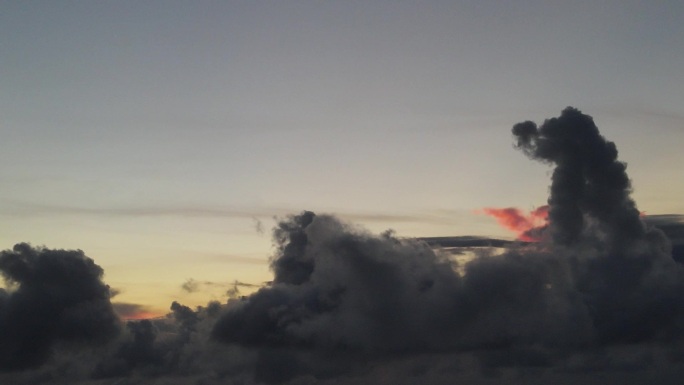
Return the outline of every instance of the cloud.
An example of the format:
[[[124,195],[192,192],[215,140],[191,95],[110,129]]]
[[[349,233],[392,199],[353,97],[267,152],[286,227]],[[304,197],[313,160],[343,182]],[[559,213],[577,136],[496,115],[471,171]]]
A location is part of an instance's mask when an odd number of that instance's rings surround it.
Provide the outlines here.
[[[451,261],[435,253],[426,243],[416,240],[394,238],[391,234],[376,236],[353,228],[330,216],[317,216],[307,212],[279,224],[278,251],[272,263],[275,275],[273,285],[260,290],[229,310],[216,324],[212,335],[220,341],[264,348],[298,346],[329,352],[339,350],[382,356],[413,352],[448,351],[466,352],[490,346],[527,345],[574,345],[577,340],[588,340],[590,321],[577,324],[554,314],[561,307],[574,305],[564,292],[569,283],[565,281],[563,265],[540,253],[510,252],[500,257],[480,258],[466,265],[463,277],[454,269]],[[547,324],[554,317],[556,322]]]
[[[54,346],[61,342],[80,344],[104,343],[114,338],[119,333],[119,320],[111,304],[109,287],[102,282],[103,270],[79,250],[53,250],[39,247],[35,248],[25,243],[19,243],[13,249],[0,252],[0,272],[12,290],[0,290],[0,370],[10,371],[36,367],[47,361]]]
[[[200,281],[190,278],[180,286],[182,290],[188,293],[195,293],[201,291],[205,287],[214,287],[225,288],[227,297],[232,298],[237,298],[240,294],[240,288],[258,288],[264,285],[260,285],[247,283],[236,280],[229,282]]]
[[[607,238],[601,241],[611,248],[623,248],[631,246],[629,240],[642,238],[645,230],[640,218],[640,214],[630,196],[631,184],[626,172],[626,164],[617,160],[618,152],[614,143],[606,140],[600,134],[591,117],[573,108],[569,107],[562,111],[561,117],[548,119],[539,128],[535,123],[528,121],[516,124],[513,128],[513,134],[517,141],[516,146],[531,158],[554,165],[548,203],[549,211],[550,230],[555,243],[568,245],[577,241],[581,238],[588,219],[595,219],[596,226],[592,227],[591,231]]]
[[[600,135],[591,117],[569,107],[557,118],[549,119],[540,126],[528,121],[513,126],[517,147],[532,158],[554,165],[548,205],[549,225],[539,230],[550,235],[537,244],[521,244],[500,255],[483,254],[464,265],[463,273],[421,241],[395,238],[391,233],[373,235],[330,216],[305,212],[279,222],[274,232],[275,254],[270,263],[274,274],[273,286],[263,288],[230,309],[217,321],[212,334],[218,341],[259,349],[266,357],[287,355],[291,361],[298,356],[291,351],[294,347],[327,354],[342,352],[380,357],[445,351],[476,356],[483,368],[554,366],[572,352],[583,352],[596,347],[641,343],[669,343],[671,336],[683,337],[684,283],[682,267],[673,260],[668,240],[662,231],[643,223],[633,200],[625,164],[618,161],[615,146]],[[302,356],[299,364],[289,363],[286,371],[275,371],[266,381],[279,382],[305,374],[325,376],[326,370],[311,363],[311,358]],[[516,229],[523,233],[536,225],[527,220],[517,222]]]
[[[432,247],[447,248],[459,248],[482,247],[488,247],[503,248],[508,246],[512,246],[516,242],[511,241],[485,237],[473,236],[453,236],[451,237],[426,237],[416,238],[417,240],[425,242]]]
[[[662,215],[648,215],[643,218],[645,223],[661,230],[670,240],[672,244],[672,256],[674,260],[680,263],[684,263],[684,215],[672,214],[664,214]]]
[[[674,242],[684,242],[684,215],[672,214],[663,214],[661,215],[647,215],[643,217],[643,221],[647,224],[654,226],[660,229]]]
[[[222,356],[213,357],[214,352],[202,335],[207,335],[208,325],[218,313],[219,304],[214,302],[205,307],[201,307],[194,310],[175,301],[170,306],[171,313],[167,317],[145,320],[127,321],[124,335],[107,349],[98,351],[82,363],[85,367],[83,376],[71,379],[77,381],[117,379],[125,378],[134,381],[142,381],[146,383],[156,378],[170,378],[174,377],[183,379],[183,383],[188,383],[184,376],[196,372],[212,371],[203,365],[216,364],[215,358],[226,358]]]
[[[336,216],[306,211],[279,219],[273,231],[272,282],[245,296],[232,295],[225,303],[215,302],[193,309],[174,301],[166,318],[130,322],[106,344],[86,349],[65,349],[58,327],[49,326],[49,342],[39,346],[43,353],[22,371],[0,375],[0,381],[18,384],[48,384],[56,378],[71,383],[91,384],[112,381],[153,384],[246,384],[269,383],[296,384],[344,384],[559,383],[679,383],[684,365],[684,268],[671,253],[682,228],[679,216],[641,216],[633,200],[625,165],[618,160],[615,146],[600,135],[592,118],[571,107],[540,125],[527,121],[513,127],[515,146],[531,158],[553,165],[548,210],[548,226],[538,227],[539,242],[510,242],[479,237],[398,238],[390,231],[375,235]],[[28,317],[34,324],[51,325],[66,306],[49,305],[46,311],[36,304],[59,302],[65,292],[70,299],[73,279],[64,279],[67,268],[48,269],[59,278],[46,290],[45,279],[22,279],[38,264],[23,255],[49,252],[20,245],[0,256],[0,267],[10,282],[9,289],[0,293],[0,322]],[[102,271],[80,252],[53,251],[77,266],[79,293],[90,293],[75,307],[91,309],[86,314],[113,314],[109,290],[100,280]],[[0,352],[5,366],[34,331],[10,334],[0,328]],[[437,246],[474,248],[474,257],[460,266]],[[78,318],[83,341],[101,334],[89,320],[110,320],[104,316]],[[190,279],[184,285],[189,293],[216,282]],[[226,288],[237,290],[246,284],[226,281]],[[530,223],[515,228],[525,234]],[[504,248],[495,254],[491,247]],[[49,349],[60,351],[50,357]]]

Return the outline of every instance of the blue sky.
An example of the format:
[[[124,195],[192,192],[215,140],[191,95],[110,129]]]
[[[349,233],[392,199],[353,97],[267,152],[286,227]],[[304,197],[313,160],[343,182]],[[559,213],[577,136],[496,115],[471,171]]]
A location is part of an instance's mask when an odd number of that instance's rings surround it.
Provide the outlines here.
[[[1,1],[0,14],[0,236],[4,249],[22,240],[55,248],[81,248],[105,268],[107,282],[122,289],[121,299],[163,308],[175,297],[199,304],[222,293],[182,294],[179,285],[189,278],[222,282],[268,280],[269,230],[274,217],[306,210],[333,213],[376,232],[392,227],[402,236],[472,235],[509,236],[490,219],[472,213],[484,206],[531,208],[546,203],[549,168],[531,161],[512,148],[510,126],[523,120],[544,121],[570,104],[593,116],[603,135],[615,142],[632,178],[638,207],[650,214],[684,213],[681,148],[684,144],[684,77],[680,76],[684,53],[683,2],[594,1],[264,2],[103,1],[89,2]]]

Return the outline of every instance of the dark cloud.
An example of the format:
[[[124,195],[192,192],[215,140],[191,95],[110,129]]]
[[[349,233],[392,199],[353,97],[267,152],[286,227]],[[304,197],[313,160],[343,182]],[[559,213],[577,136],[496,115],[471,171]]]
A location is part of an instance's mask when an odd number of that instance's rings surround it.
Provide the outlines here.
[[[196,378],[205,381],[223,371],[235,372],[230,356],[230,349],[218,349],[208,341],[209,331],[219,313],[222,305],[217,302],[211,302],[207,306],[194,309],[174,301],[170,307],[171,312],[166,317],[144,320],[127,321],[125,333],[107,349],[98,351],[86,360],[81,375],[73,380],[87,381],[90,379],[99,381],[125,378],[136,383],[153,383],[158,380],[168,383],[194,384]],[[241,360],[237,359],[237,364],[241,364]]]
[[[265,286],[226,281],[229,300],[193,309],[174,301],[166,318],[128,322],[122,333],[106,346],[84,350],[63,350],[61,344],[77,334],[62,333],[52,320],[61,318],[62,298],[71,298],[72,280],[23,278],[37,264],[16,256],[12,265],[4,263],[6,255],[40,254],[48,251],[24,246],[0,256],[0,267],[9,281],[9,290],[0,291],[1,325],[14,325],[7,320],[30,319],[33,324],[10,333],[0,328],[2,363],[7,366],[24,343],[44,353],[29,360],[33,366],[44,363],[40,368],[0,375],[0,380],[15,384],[51,384],[57,378],[83,384],[127,383],[164,384],[412,384],[571,383],[678,384],[684,371],[684,265],[677,263],[675,251],[683,230],[680,216],[649,216],[642,218],[630,195],[631,188],[625,165],[618,160],[615,146],[600,135],[591,117],[571,107],[539,126],[529,121],[513,126],[515,145],[530,157],[554,166],[550,190],[548,225],[535,228],[537,242],[514,242],[478,237],[400,238],[390,231],[376,235],[335,217],[306,211],[280,220],[273,229],[274,253],[270,261],[274,281]],[[113,314],[109,290],[100,282],[101,270],[79,252],[53,251],[92,268],[74,267],[91,278],[73,286],[101,294],[74,302],[91,309],[76,315],[90,314],[106,308]],[[82,341],[108,332],[95,328],[88,322],[108,317],[67,317],[80,327]],[[459,266],[446,250],[467,249],[474,257]],[[182,286],[189,292],[220,283],[190,279]],[[247,296],[237,295],[242,287],[259,289]],[[58,278],[70,269],[49,267]],[[48,359],[50,346],[61,352]],[[34,336],[49,343],[35,345]]]
[[[566,108],[558,118],[547,119],[540,127],[529,121],[515,125],[513,131],[518,147],[531,157],[554,165],[549,201],[549,227],[555,246],[566,246],[573,255],[582,271],[576,275],[576,285],[590,309],[601,338],[613,340],[640,340],[652,336],[673,320],[673,313],[681,313],[682,297],[681,268],[673,263],[670,245],[662,232],[644,224],[634,201],[630,198],[631,186],[624,163],[617,160],[618,153],[614,144],[601,136],[592,118],[573,108]]]
[[[665,214],[663,215],[648,215],[643,217],[643,221],[647,224],[656,227],[664,232],[667,237],[674,243],[684,243],[684,215]]]
[[[557,244],[571,244],[579,239],[583,230],[587,229],[586,222],[590,219],[596,219],[596,224],[590,231],[606,238],[602,240],[607,247],[616,248],[631,247],[631,241],[643,237],[645,230],[634,201],[630,198],[631,184],[626,172],[626,164],[617,160],[618,153],[614,143],[606,140],[600,134],[592,118],[576,109],[570,107],[563,110],[560,117],[548,119],[539,128],[535,123],[528,121],[513,126],[513,133],[517,141],[517,147],[530,157],[554,165],[548,203],[549,207],[550,230]]]
[[[128,334],[126,338],[121,341],[113,354],[107,356],[98,362],[94,368],[91,375],[95,379],[109,378],[129,376],[135,369],[146,368],[160,368],[163,364],[163,358],[166,353],[162,351],[155,344],[157,337],[158,331],[152,320],[146,320],[127,322],[126,326]]]
[[[103,270],[79,250],[51,250],[22,243],[15,245],[13,249],[0,252],[0,272],[11,287],[10,291],[1,290],[0,295],[0,370],[11,371],[38,366],[47,361],[54,345],[58,343],[103,343],[115,337],[119,331],[119,321],[110,302],[110,290],[102,281]]]
[[[109,290],[110,294],[110,298],[113,298],[121,294],[122,290],[120,289],[110,287]]]
[[[248,346],[298,346],[326,350],[346,349],[380,355],[420,351],[467,351],[487,346],[505,347],[511,344],[574,344],[579,340],[589,340],[590,319],[585,316],[585,324],[576,324],[586,310],[569,295],[565,264],[540,253],[511,252],[497,257],[478,258],[465,266],[466,272],[462,277],[453,267],[453,262],[434,252],[428,244],[415,240],[394,238],[390,233],[378,236],[355,230],[334,218],[305,213],[280,224],[276,231],[276,239],[281,242],[273,262],[275,276],[273,286],[262,289],[228,311],[214,328],[214,336],[221,341],[239,343]],[[563,306],[579,308],[573,322],[558,315]],[[297,262],[280,263],[279,257]],[[293,237],[282,234],[286,228]]]
[[[422,241],[433,247],[446,248],[458,248],[481,247],[486,247],[503,248],[521,243],[521,241],[511,241],[485,237],[473,236],[455,236],[451,237],[426,237],[416,238],[417,240]]]
[[[512,128],[518,147],[529,156],[554,166],[549,201],[549,225],[538,229],[542,243],[507,245],[510,250],[498,256],[486,252],[459,269],[427,244],[500,243],[475,239],[427,239],[423,241],[396,238],[390,233],[375,236],[330,216],[304,212],[280,222],[274,230],[276,252],[270,263],[274,273],[273,286],[263,288],[228,310],[213,328],[213,336],[219,341],[256,348],[267,358],[285,351],[291,361],[297,357],[290,349],[324,352],[353,352],[377,358],[424,352],[473,352],[483,368],[516,367],[551,367],[570,355],[598,347],[640,343],[673,343],[683,337],[684,278],[681,266],[672,259],[671,244],[663,232],[644,223],[630,195],[631,187],[624,163],[618,161],[615,145],[601,136],[591,117],[569,107],[557,118],[549,119],[540,126],[528,121]],[[273,383],[302,375],[295,368],[321,377],[315,366],[290,363],[267,379]]]
[[[659,229],[670,239],[672,246],[672,258],[679,263],[684,263],[684,215],[670,214],[666,214],[662,215],[648,215],[643,218],[645,223]]]
[[[434,254],[427,244],[412,240],[400,240],[388,234],[378,237],[362,232],[355,232],[332,216],[317,216],[309,211],[280,223],[274,232],[278,252],[272,261],[274,276],[273,286],[262,289],[229,311],[215,326],[214,335],[220,340],[251,345],[271,345],[282,346],[297,345],[331,349],[339,347],[356,349],[391,350],[413,349],[425,339],[437,338],[419,334],[397,338],[404,327],[415,327],[414,331],[427,332],[428,328],[422,328],[432,313],[420,308],[425,301],[444,300],[449,289],[459,284],[459,277],[454,273],[451,262]],[[456,297],[447,301],[459,301]]]

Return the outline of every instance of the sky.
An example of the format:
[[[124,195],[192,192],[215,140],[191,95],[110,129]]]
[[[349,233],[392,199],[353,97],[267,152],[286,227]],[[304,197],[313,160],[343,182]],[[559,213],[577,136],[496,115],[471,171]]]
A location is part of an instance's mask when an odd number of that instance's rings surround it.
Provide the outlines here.
[[[546,249],[505,252],[499,265],[481,255],[456,278],[442,259],[411,238],[473,236],[512,240],[518,235],[500,226],[490,213],[513,207],[530,212],[550,203],[550,224],[539,241],[584,263],[576,250],[633,255],[621,248],[637,215],[680,232],[683,212],[684,80],[684,3],[677,1],[327,1],[0,1],[0,251],[0,265],[7,290],[0,290],[0,329],[11,330],[24,305],[51,297],[38,282],[52,282],[100,318],[88,319],[85,338],[72,330],[83,313],[65,313],[59,330],[35,320],[48,342],[28,347],[46,355],[12,351],[12,333],[0,331],[0,372],[18,365],[58,367],[48,352],[56,344],[99,336],[116,342],[100,363],[70,373],[95,373],[93,383],[103,384],[123,373],[145,377],[161,371],[155,338],[177,355],[171,366],[186,368],[193,383],[218,383],[247,367],[270,368],[256,383],[327,378],[333,384],[408,380],[401,367],[411,367],[436,383],[452,383],[452,354],[465,366],[479,361],[483,372],[457,371],[460,380],[485,384],[493,374],[529,383],[508,369],[541,362],[558,369],[533,378],[549,382],[589,382],[591,369],[625,380],[661,373],[663,383],[682,376],[683,367],[666,365],[666,357],[683,356],[681,346],[623,346],[630,319],[614,333],[615,319],[599,311],[590,315],[560,291],[553,296],[581,321],[594,317],[599,329],[570,329],[561,320],[549,327],[529,321],[530,316],[548,317],[524,277],[535,280],[539,271],[555,271]],[[632,183],[610,196],[590,196],[581,214],[597,222],[573,223],[560,190],[564,158],[543,147],[555,138],[545,119],[574,116],[568,105],[592,117],[604,137],[615,144]],[[488,327],[466,325],[460,316],[451,320],[475,337],[465,341],[438,324],[403,316],[410,308],[438,314],[448,308],[441,295],[454,297]],[[657,233],[631,233],[665,270],[653,280],[680,284],[684,279]],[[505,272],[518,278],[502,282],[522,285],[509,299],[531,298],[529,317],[499,306],[484,282]],[[509,350],[492,353],[486,332],[513,333],[491,314],[506,316],[543,333],[521,332]],[[333,348],[336,344],[361,350],[373,362],[387,362],[386,351],[419,352],[367,370]],[[271,364],[290,354],[289,344],[324,346],[331,365],[297,350],[291,372]],[[643,290],[662,294],[662,302],[617,309],[627,314],[640,308],[657,315],[663,303],[684,306],[671,287],[653,286]],[[438,290],[425,305],[408,289],[389,295],[395,301],[383,308],[386,285]],[[363,274],[387,263],[385,253],[403,258],[377,287]],[[165,324],[129,323],[122,327],[117,317],[153,317],[172,312],[176,330]],[[591,286],[594,278],[576,290],[609,307],[614,298]],[[302,322],[288,330],[244,320],[263,320],[264,314],[278,314],[279,322]],[[219,354],[197,342],[199,334],[229,345]],[[600,349],[589,354],[559,337],[565,333]],[[312,310],[303,284],[329,296]],[[588,271],[600,273],[621,290],[630,285],[589,263]],[[621,166],[605,166],[606,183],[622,181]],[[342,306],[338,327],[331,327],[325,306]],[[270,307],[282,302],[304,306],[314,315],[307,318],[287,307]],[[545,342],[567,347],[565,353],[536,351]],[[653,364],[630,378],[621,368],[637,368],[636,361]],[[387,335],[362,334],[387,320]],[[651,343],[651,325],[631,338]],[[195,348],[206,361],[180,363]],[[27,277],[19,267],[34,260],[37,273]],[[317,241],[316,251],[300,245],[302,235]],[[550,273],[542,278],[562,286],[568,282]],[[236,288],[250,299],[233,305]],[[234,365],[227,369],[216,363],[227,354]],[[209,300],[231,308],[220,316]],[[12,381],[38,382],[31,372]],[[361,258],[351,268],[343,258],[349,254]],[[429,329],[433,327],[446,338],[440,345]],[[344,290],[350,292],[344,305],[335,305]],[[406,330],[416,338],[394,342]],[[202,377],[200,368],[209,368],[214,377]],[[360,311],[370,302],[381,310]],[[542,270],[519,266],[520,259]],[[682,331],[659,325],[678,337]],[[133,360],[129,351],[147,351]],[[41,265],[54,256],[61,263]],[[368,316],[364,329],[355,322]]]
[[[21,242],[53,249],[80,249],[104,269],[104,281],[119,293],[113,300],[153,314],[165,314],[174,300],[192,307],[214,300],[226,302],[226,291],[239,282],[258,286],[275,278],[267,260],[279,251],[271,236],[272,228],[289,216],[307,210],[336,217],[377,234],[392,228],[398,237],[477,236],[514,239],[481,209],[513,207],[531,210],[547,204],[552,166],[532,161],[515,149],[511,128],[524,120],[540,123],[572,106],[593,117],[602,134],[617,145],[620,160],[627,163],[637,209],[649,215],[683,214],[684,83],[680,68],[684,58],[684,4],[678,1],[516,1],[346,1],[342,2],[268,1],[167,1],[0,1],[0,250]],[[240,286],[244,294],[255,288]]]

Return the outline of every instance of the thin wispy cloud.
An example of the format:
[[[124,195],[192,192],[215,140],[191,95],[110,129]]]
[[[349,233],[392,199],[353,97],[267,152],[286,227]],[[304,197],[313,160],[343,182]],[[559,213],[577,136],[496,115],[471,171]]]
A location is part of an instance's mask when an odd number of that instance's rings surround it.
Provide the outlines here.
[[[225,218],[250,219],[255,223],[256,231],[263,231],[263,224],[262,219],[275,219],[289,215],[294,210],[286,208],[256,208],[240,209],[224,207],[184,206],[128,207],[89,207],[54,205],[24,202],[10,201],[0,211],[0,215],[17,216],[90,216],[106,218],[111,217],[167,217],[190,218]],[[457,222],[454,218],[454,210],[427,210],[429,211],[401,214],[377,212],[353,212],[335,211],[336,215],[346,220],[365,223],[418,223],[448,225]],[[469,212],[465,210],[457,211],[460,215],[468,216]]]

